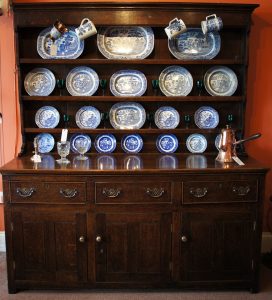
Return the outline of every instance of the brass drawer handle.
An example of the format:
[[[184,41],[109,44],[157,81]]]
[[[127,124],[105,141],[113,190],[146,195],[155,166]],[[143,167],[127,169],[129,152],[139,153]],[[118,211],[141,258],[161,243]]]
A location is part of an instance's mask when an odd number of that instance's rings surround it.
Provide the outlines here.
[[[150,197],[157,198],[161,197],[164,193],[166,191],[162,188],[158,188],[154,187],[156,188],[147,188],[146,191],[146,195],[147,193]]]
[[[78,240],[79,240],[80,243],[85,243],[86,239],[84,236],[80,236]]]
[[[114,188],[103,188],[102,193],[104,195],[109,198],[115,198],[119,196],[121,192],[121,189],[117,188],[116,189]]]
[[[198,188],[191,187],[189,191],[194,197],[199,198],[203,197],[207,194],[208,190],[206,187],[196,187]]]
[[[24,187],[22,188],[18,188],[17,187],[16,192],[20,197],[27,198],[32,196],[34,192],[36,192],[35,188],[31,188],[33,187],[29,188]]]
[[[77,189],[60,189],[60,194],[66,198],[74,198],[78,193]]]
[[[238,195],[240,196],[244,196],[248,194],[250,192],[250,188],[247,184],[246,186],[233,186],[233,187],[232,191]]]

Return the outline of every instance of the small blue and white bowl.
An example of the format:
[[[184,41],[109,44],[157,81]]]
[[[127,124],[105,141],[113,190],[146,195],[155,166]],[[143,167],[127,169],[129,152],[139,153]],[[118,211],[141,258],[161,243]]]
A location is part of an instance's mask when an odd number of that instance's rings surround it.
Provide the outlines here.
[[[178,146],[178,140],[176,136],[172,134],[163,134],[159,136],[158,137],[156,143],[157,149],[162,153],[173,153],[177,150]]]
[[[143,141],[140,135],[136,134],[132,134],[130,135],[124,136],[121,142],[121,146],[123,150],[127,153],[137,153],[141,151],[143,146]]]
[[[111,153],[115,150],[116,146],[116,138],[111,134],[102,134],[104,135],[99,135],[95,140],[95,148],[97,152],[102,153]]]

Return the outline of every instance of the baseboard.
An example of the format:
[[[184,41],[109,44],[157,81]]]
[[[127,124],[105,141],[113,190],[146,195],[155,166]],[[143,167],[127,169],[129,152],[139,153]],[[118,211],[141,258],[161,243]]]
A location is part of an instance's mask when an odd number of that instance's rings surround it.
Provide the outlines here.
[[[4,231],[0,231],[0,252],[6,252],[5,239],[5,233]]]

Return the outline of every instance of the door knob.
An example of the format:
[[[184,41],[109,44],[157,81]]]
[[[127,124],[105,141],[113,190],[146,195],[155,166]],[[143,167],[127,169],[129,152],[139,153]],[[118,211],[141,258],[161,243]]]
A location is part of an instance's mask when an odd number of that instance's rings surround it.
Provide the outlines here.
[[[185,236],[181,236],[181,241],[185,243],[188,241],[187,237]]]
[[[96,242],[99,243],[102,241],[102,237],[98,235],[96,238]]]
[[[85,241],[85,237],[84,236],[80,236],[79,238],[79,242],[82,243],[86,242]]]

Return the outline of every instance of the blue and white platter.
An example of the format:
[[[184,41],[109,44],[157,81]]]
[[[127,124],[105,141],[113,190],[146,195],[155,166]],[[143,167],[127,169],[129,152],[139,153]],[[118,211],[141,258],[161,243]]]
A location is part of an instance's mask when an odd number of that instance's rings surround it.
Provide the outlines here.
[[[205,36],[200,28],[188,28],[187,31],[179,35],[172,39],[168,39],[168,47],[173,56],[180,60],[200,60],[211,59],[215,57],[219,53],[221,45],[221,40],[220,36],[218,32],[209,32]]]
[[[51,134],[47,133],[41,133],[36,136],[38,143],[38,152],[43,154],[44,153],[48,153],[53,150],[55,143],[54,137]]]
[[[100,153],[110,153],[114,151],[116,147],[116,138],[111,134],[104,134],[96,137],[95,142],[95,149]]]
[[[141,151],[143,146],[143,141],[140,135],[136,134],[132,134],[123,137],[121,142],[121,146],[124,151],[128,153],[137,153]]]
[[[135,96],[142,96],[145,92],[147,88],[147,80],[144,74],[141,72],[137,70],[120,70],[112,75],[110,79],[110,89],[113,95],[116,96],[124,96],[128,97]]]
[[[187,138],[186,142],[186,146],[188,150],[192,153],[202,153],[206,150],[207,146],[207,141],[205,137],[201,134],[192,134]]]
[[[98,127],[101,121],[101,115],[100,113],[95,107],[91,106],[84,106],[79,109],[76,114],[76,118],[75,116],[77,126],[82,129],[94,129]]]
[[[194,117],[195,124],[201,129],[211,129],[216,128],[219,122],[219,115],[217,111],[211,107],[207,106],[202,106],[195,112]]]
[[[159,152],[160,151],[162,153],[173,153],[177,150],[178,146],[178,140],[176,136],[172,134],[163,134],[159,136],[158,137],[156,141],[156,146]]]
[[[46,68],[36,68],[32,70],[26,75],[24,82],[24,86],[27,93],[31,96],[47,96],[51,94],[55,87],[56,82],[54,74],[48,69]]]
[[[164,95],[169,96],[187,96],[191,91],[193,87],[193,80],[192,76],[189,71],[185,68],[180,66],[176,66],[174,65],[172,66],[167,67],[160,73],[159,78],[159,85],[160,89]]]
[[[37,39],[37,51],[40,56],[44,59],[75,59],[79,57],[82,53],[84,49],[84,41],[79,39],[75,31],[75,27],[69,27],[69,31],[65,33],[59,38],[53,42],[50,36],[51,26],[41,31]],[[56,51],[52,51],[52,47],[53,43],[56,47]]]
[[[131,26],[112,26],[108,27],[100,28],[97,35],[97,45],[99,50],[106,58],[111,59],[143,59],[150,55],[153,50],[154,46],[154,35],[153,31],[151,27]]]
[[[79,148],[80,146],[81,148],[82,142],[84,145],[88,145],[86,153],[87,152],[90,150],[91,146],[91,139],[88,135],[84,134],[75,134],[71,136],[70,140],[70,144],[71,150],[75,153],[80,153]]]
[[[175,108],[168,106],[162,106],[164,107],[160,107],[155,113],[154,117],[154,121],[157,127],[161,129],[172,129],[176,128],[179,124],[180,120],[180,117],[178,112]]]
[[[59,111],[58,113],[57,109],[51,106],[43,106],[36,112],[35,117],[35,121],[36,125],[40,128],[54,128],[58,125],[60,118]]]
[[[66,87],[68,92],[73,96],[90,96],[94,94],[97,90],[99,85],[99,78],[96,72],[91,68],[83,66],[79,66],[81,67],[76,67],[71,70],[68,74],[66,78]]]
[[[146,113],[144,108],[141,104],[134,102],[121,102],[113,105],[110,110],[109,115],[110,122],[112,126],[116,129],[139,129],[144,125],[146,118]]]

